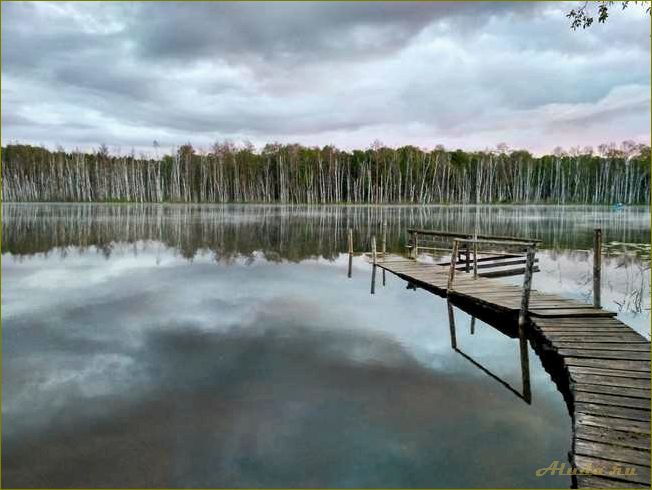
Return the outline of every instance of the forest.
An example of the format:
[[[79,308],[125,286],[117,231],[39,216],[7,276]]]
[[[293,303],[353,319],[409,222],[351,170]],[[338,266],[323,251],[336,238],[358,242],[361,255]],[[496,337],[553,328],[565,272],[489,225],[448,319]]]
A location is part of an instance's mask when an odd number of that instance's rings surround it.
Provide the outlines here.
[[[257,152],[251,144],[216,143],[209,151],[196,150],[190,143],[180,146],[173,154],[155,158],[134,155],[111,155],[104,144],[95,153],[55,151],[36,146],[12,144],[2,148],[2,201],[237,203],[331,204],[342,203],[405,204],[442,204],[453,203],[650,204],[650,150],[648,146],[625,141],[620,145],[600,145],[595,152],[592,148],[564,150],[558,148],[550,155],[536,157],[524,150],[510,150],[503,144],[492,150],[473,152],[446,149],[441,146],[429,151],[409,146],[393,149],[377,143],[365,150],[343,151],[332,146],[306,147],[295,144],[269,144]]]

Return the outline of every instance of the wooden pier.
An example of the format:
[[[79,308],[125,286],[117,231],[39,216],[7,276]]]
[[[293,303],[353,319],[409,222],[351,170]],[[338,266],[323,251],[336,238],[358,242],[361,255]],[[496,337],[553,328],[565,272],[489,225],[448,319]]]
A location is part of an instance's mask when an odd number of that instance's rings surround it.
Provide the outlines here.
[[[442,236],[441,232],[411,230],[411,258],[377,253],[374,246],[369,258],[373,265],[372,293],[374,288],[376,267],[400,277],[414,287],[419,287],[441,296],[468,311],[482,311],[518,322],[521,339],[527,338],[547,363],[555,366],[562,379],[555,382],[561,386],[572,418],[572,444],[568,459],[577,473],[572,482],[580,488],[603,488],[650,487],[650,342],[632,329],[615,318],[615,313],[599,308],[599,296],[592,305],[530,289],[531,275],[536,269],[534,255],[502,254],[479,254],[477,247],[480,243],[520,244],[531,248],[532,242],[502,237],[470,238],[464,235],[444,234],[454,241],[449,262],[427,263],[416,260],[417,233]],[[507,284],[492,277],[514,274],[500,270],[526,275],[523,287]],[[481,271],[492,268],[499,274],[482,277]],[[509,269],[504,267],[525,264],[525,268]],[[470,265],[472,255],[473,271]]]

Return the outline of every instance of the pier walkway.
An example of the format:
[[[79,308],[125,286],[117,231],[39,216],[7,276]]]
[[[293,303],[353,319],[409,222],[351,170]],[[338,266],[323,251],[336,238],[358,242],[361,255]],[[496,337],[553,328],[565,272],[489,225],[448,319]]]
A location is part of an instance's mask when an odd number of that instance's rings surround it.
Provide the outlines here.
[[[638,333],[615,318],[615,313],[556,295],[530,290],[527,279],[523,287],[511,285],[481,273],[483,266],[495,265],[493,274],[511,264],[520,262],[511,255],[474,257],[475,275],[469,271],[468,239],[459,240],[467,243],[466,262],[427,263],[396,255],[376,254],[374,237],[373,251],[369,258],[375,267],[396,275],[415,287],[419,287],[444,297],[466,309],[482,310],[514,320],[520,315],[525,317],[524,327],[525,335],[540,354],[557,364],[567,391],[565,395],[572,421],[572,445],[569,457],[571,465],[578,473],[573,482],[579,487],[603,488],[650,487],[650,342]],[[523,295],[527,286],[529,299],[523,316]],[[456,245],[452,256],[461,258]],[[532,269],[533,259],[527,264]]]

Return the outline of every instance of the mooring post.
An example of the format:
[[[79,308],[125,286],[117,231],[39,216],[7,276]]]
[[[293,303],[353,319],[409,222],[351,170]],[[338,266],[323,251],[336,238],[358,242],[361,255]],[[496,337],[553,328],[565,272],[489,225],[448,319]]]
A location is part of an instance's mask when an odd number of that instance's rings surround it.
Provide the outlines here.
[[[467,241],[465,248],[465,272],[468,273],[470,272],[470,247]]]
[[[528,403],[531,401],[531,391],[529,377],[529,358],[527,344],[527,338],[525,330],[527,319],[533,272],[536,250],[536,244],[532,243],[527,246],[526,262],[521,305],[518,318],[518,328],[521,363],[523,387],[523,396]]]
[[[376,243],[376,239],[375,235],[371,237],[372,257],[372,263],[375,265],[377,261],[377,254]]]
[[[348,228],[348,256],[349,254],[348,261],[348,278],[352,278],[352,269],[353,247],[353,232],[352,228]]]
[[[448,280],[447,286],[447,290],[451,291],[453,283],[455,274],[455,270],[459,248],[459,243],[458,239],[454,239],[453,247],[450,264]]]
[[[601,279],[602,245],[602,232],[600,228],[594,229],[594,246],[593,269],[593,300],[595,308],[601,308]]]

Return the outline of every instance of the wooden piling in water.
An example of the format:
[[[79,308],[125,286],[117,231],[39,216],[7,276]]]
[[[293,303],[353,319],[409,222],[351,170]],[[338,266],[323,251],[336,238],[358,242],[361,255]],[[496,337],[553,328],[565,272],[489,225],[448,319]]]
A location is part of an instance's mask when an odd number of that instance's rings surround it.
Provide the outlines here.
[[[601,307],[601,261],[602,251],[602,232],[600,228],[594,229],[594,240],[593,274],[593,301],[595,309]]]
[[[353,231],[350,227],[348,230],[348,278],[352,278],[352,270],[353,248]]]
[[[457,343],[456,338],[455,325],[454,310],[451,302],[447,300],[447,305],[449,320],[449,325],[451,342],[451,346],[453,349],[457,349]]]
[[[536,249],[536,244],[528,244],[521,302],[518,319],[518,329],[523,388],[523,397],[529,403],[531,400],[531,392],[529,370],[529,358],[526,333],[525,331],[528,315],[530,297],[534,268]]]
[[[373,268],[372,266],[371,290],[371,294],[375,294],[375,286],[376,268],[377,256],[376,243],[376,239],[375,235],[371,237],[371,250]]]

